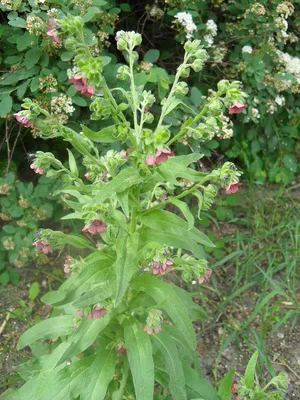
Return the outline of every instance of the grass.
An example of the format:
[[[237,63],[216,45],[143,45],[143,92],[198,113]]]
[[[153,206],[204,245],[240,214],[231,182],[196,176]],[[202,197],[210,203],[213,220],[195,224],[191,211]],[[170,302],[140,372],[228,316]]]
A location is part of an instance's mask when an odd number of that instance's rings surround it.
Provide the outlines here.
[[[210,237],[216,244],[216,248],[209,252],[209,261],[214,271],[212,282],[213,289],[204,286],[202,303],[213,311],[215,327],[222,328],[221,346],[216,362],[214,374],[217,380],[218,365],[222,353],[230,344],[244,342],[251,353],[257,348],[260,350],[261,359],[267,366],[271,375],[276,375],[270,360],[270,351],[266,345],[267,339],[281,328],[288,325],[291,330],[295,327],[300,315],[299,278],[300,252],[300,207],[298,186],[288,189],[269,186],[265,187],[253,185],[242,189],[239,194],[222,197],[213,209],[209,211],[210,215],[203,213],[200,224],[210,232]],[[242,314],[242,319],[234,318],[237,313]]]

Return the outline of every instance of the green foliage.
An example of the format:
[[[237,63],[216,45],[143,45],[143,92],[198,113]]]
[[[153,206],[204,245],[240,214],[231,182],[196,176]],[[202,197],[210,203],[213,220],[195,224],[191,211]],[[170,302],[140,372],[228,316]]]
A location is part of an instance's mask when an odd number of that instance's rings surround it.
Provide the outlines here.
[[[108,106],[109,126],[114,122],[121,142],[126,142],[126,151],[109,150],[102,156],[93,140],[97,134],[89,138],[84,134],[65,126],[51,113],[29,99],[25,99],[22,110],[18,114],[21,123],[31,123],[45,139],[60,137],[73,147],[68,150],[68,168],[51,153],[38,151],[31,167],[37,172],[61,183],[61,187],[53,193],[68,195],[65,204],[74,211],[63,218],[81,220],[85,237],[46,229],[40,230],[34,243],[35,247],[45,253],[63,249],[66,244],[89,251],[91,255],[78,259],[67,256],[65,264],[65,273],[71,275],[57,291],[44,296],[42,300],[54,306],[52,317],[35,325],[21,336],[19,348],[39,342],[53,340],[51,351],[27,364],[30,371],[34,369],[33,376],[23,376],[27,382],[12,397],[48,399],[59,396],[97,399],[131,397],[150,400],[157,394],[170,393],[175,400],[187,400],[190,392],[199,394],[206,400],[219,400],[216,391],[201,377],[195,356],[196,340],[191,320],[207,318],[205,313],[183,290],[154,276],[177,271],[187,281],[204,282],[210,275],[202,246],[214,247],[209,238],[194,226],[195,219],[184,204],[185,197],[198,193],[202,198],[207,187],[212,184],[216,190],[238,184],[240,173],[233,164],[228,162],[209,173],[196,172],[193,164],[202,157],[198,154],[175,157],[169,146],[176,141],[194,133],[214,112],[216,125],[224,110],[245,97],[237,82],[221,81],[215,94],[204,106],[200,113],[187,105],[183,96],[181,78],[189,68],[198,70],[207,58],[199,41],[186,41],[184,61],[178,68],[173,84],[161,105],[159,117],[152,116],[150,124],[146,115],[157,100],[150,88],[136,84],[136,72],[139,66],[135,47],[141,44],[141,36],[134,32],[117,32],[117,48],[124,52],[128,65],[120,66],[128,75],[127,85],[109,90],[104,76],[99,69],[95,73],[95,65],[102,65],[101,57],[92,58],[89,47],[83,40],[83,22],[82,18],[69,16],[57,21],[59,40],[64,40],[68,51],[72,47],[78,79],[91,96],[91,110],[100,93]],[[166,118],[177,111],[182,120],[177,126],[166,125]],[[188,221],[165,209],[170,203],[177,206]],[[98,130],[102,128],[107,115],[100,115]],[[84,182],[79,162],[87,168]],[[122,92],[122,98],[113,96],[117,90]],[[183,118],[187,109],[190,115],[187,121]],[[182,253],[183,248],[193,254]],[[94,235],[100,240],[95,244]],[[160,371],[162,363],[166,370]],[[80,352],[84,358],[78,360]],[[205,201],[199,204],[200,210]],[[183,185],[181,179],[188,183]]]
[[[6,178],[0,178],[0,215],[2,228],[0,235],[0,284],[5,285],[11,282],[15,285],[18,281],[18,273],[13,267],[21,268],[31,261],[35,262],[39,265],[43,265],[48,262],[48,258],[46,254],[37,253],[32,245],[33,240],[41,222],[46,220],[50,220],[58,209],[57,204],[48,196],[53,187],[53,182],[43,176],[35,187],[32,183],[26,183],[16,180],[14,173],[10,172]],[[38,294],[38,288],[34,286],[30,290],[30,297],[33,301]]]

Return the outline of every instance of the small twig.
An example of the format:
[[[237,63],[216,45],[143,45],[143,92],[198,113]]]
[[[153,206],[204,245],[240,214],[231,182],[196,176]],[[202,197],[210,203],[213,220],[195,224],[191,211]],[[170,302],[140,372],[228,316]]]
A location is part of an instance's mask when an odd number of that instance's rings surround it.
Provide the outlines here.
[[[6,326],[6,325],[10,318],[10,311],[8,311],[8,313],[6,315],[5,319],[2,324],[0,328],[0,335],[2,334]]]

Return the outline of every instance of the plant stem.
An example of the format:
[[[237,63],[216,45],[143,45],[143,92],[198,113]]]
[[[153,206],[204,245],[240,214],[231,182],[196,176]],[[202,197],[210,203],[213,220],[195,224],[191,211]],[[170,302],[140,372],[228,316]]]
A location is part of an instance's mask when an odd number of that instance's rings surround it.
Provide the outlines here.
[[[132,52],[133,52],[133,47],[128,51],[129,57],[129,61],[130,77],[131,87],[132,99],[133,107],[132,107],[134,122],[134,128],[136,135],[137,145],[139,142],[139,138],[137,137],[139,130],[138,120],[137,115],[137,107],[138,109],[137,102],[137,96],[135,87],[133,67],[134,63]]]

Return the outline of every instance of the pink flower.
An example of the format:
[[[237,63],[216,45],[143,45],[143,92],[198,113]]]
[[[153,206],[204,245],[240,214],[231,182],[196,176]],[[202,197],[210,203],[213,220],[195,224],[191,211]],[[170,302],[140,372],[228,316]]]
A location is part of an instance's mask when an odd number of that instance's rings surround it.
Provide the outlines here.
[[[17,116],[16,117],[16,120],[20,123],[26,128],[30,128],[29,127],[33,128],[34,126],[31,122],[30,124],[30,119],[28,117],[21,115],[17,113],[13,115]]]
[[[90,315],[87,317],[89,320],[100,319],[104,317],[106,315],[107,311],[106,309],[98,306],[97,305],[93,311],[92,311],[91,315]]]
[[[143,329],[143,331],[147,333],[148,335],[152,335],[154,333],[158,334],[159,333],[163,330],[162,329],[161,327],[153,328],[146,326]]]
[[[75,89],[85,96],[90,97],[95,94],[95,89],[90,84],[88,87],[87,79],[79,75],[75,75],[71,80],[70,78],[70,82],[75,84],[74,85]]]
[[[229,114],[238,114],[243,112],[248,106],[247,104],[243,104],[238,102],[233,105],[233,106],[229,108]]]
[[[64,268],[64,272],[67,274],[71,272],[70,266],[71,264],[71,260],[72,260],[71,256],[67,255],[65,259]]]
[[[227,195],[236,193],[238,192],[238,188],[243,185],[241,184],[243,183],[238,182],[234,182],[236,183],[233,183],[226,187],[225,193],[227,194]]]
[[[41,241],[34,242],[33,244],[36,248],[37,249],[41,251],[45,254],[53,253],[53,250],[51,248],[45,241],[41,240]]]
[[[204,284],[202,283],[208,282],[212,274],[212,270],[208,270],[205,275],[205,276],[199,279],[198,282],[200,284]]]
[[[231,388],[232,390],[232,394],[237,394],[238,393],[237,389],[237,385],[235,384],[233,384]]]
[[[153,264],[153,274],[156,275],[158,274],[165,275],[166,273],[171,271],[173,266],[176,265],[171,261],[166,261],[165,263],[155,262]]]
[[[146,164],[149,165],[154,165],[154,164],[158,166],[159,165],[163,162],[165,162],[169,159],[167,158],[174,156],[174,153],[171,151],[167,149],[163,149],[156,152],[155,156],[152,155],[147,158],[146,160]]]
[[[107,226],[103,221],[99,220],[95,220],[88,226],[87,224],[82,230],[83,232],[93,234],[91,235],[101,234],[105,233],[107,230]]]
[[[35,173],[42,175],[44,175],[45,172],[44,169],[40,168],[37,168],[37,167],[33,162],[30,166],[30,168],[34,170]]]
[[[54,43],[60,43],[61,41],[57,33],[56,26],[56,22],[54,18],[51,18],[49,21],[48,29],[47,34],[51,39]]]
[[[124,149],[120,151],[120,155],[122,155],[127,162],[128,159],[126,149],[125,151]]]
[[[80,317],[81,318],[85,317],[84,316],[84,314],[79,310],[76,311],[76,316]]]

